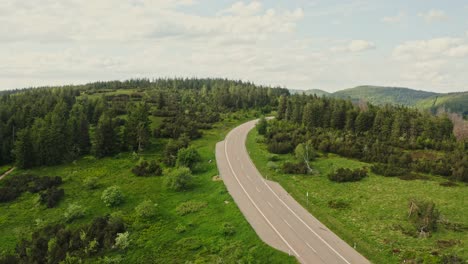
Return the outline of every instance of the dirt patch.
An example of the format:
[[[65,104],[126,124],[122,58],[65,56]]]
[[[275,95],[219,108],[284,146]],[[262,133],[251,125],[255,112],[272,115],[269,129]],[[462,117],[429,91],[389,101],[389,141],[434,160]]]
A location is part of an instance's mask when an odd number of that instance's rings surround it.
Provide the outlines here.
[[[215,175],[217,176],[213,176],[212,181],[222,181],[222,178],[219,177],[219,175]]]

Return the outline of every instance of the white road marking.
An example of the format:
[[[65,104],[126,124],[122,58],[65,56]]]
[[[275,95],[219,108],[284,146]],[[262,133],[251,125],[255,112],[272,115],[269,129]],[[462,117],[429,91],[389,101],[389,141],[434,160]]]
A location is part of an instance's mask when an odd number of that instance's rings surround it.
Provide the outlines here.
[[[257,186],[256,188],[257,192],[261,192],[259,188]]]
[[[282,220],[292,229],[293,229],[291,225],[284,219]]]
[[[269,202],[267,200],[268,205],[272,208],[273,208],[273,205]]]
[[[305,223],[303,219],[296,214],[274,191],[266,182],[264,179],[263,182],[284,206],[291,212],[315,235],[329,248],[343,260],[348,264],[352,264],[338,252],[328,243],[319,235],[306,223]],[[249,161],[256,171],[256,168],[249,156]],[[245,145],[244,143],[244,147],[246,148]],[[225,150],[227,153],[226,149]]]
[[[248,198],[254,206],[267,222],[270,226],[282,240],[293,252],[298,258],[302,258],[300,256],[294,249],[279,232],[268,219],[253,200],[237,177],[237,175],[233,169],[231,162],[229,161],[229,157],[227,151],[227,138],[225,141],[225,153],[227,161],[231,171],[233,174],[236,180]]]
[[[310,244],[306,242],[306,245],[316,253],[318,252],[310,245]]]

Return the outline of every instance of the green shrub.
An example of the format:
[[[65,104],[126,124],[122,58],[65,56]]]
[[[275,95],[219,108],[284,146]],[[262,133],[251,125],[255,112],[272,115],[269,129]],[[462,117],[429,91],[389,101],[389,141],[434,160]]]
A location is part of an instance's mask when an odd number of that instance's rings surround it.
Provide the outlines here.
[[[193,181],[193,177],[191,172],[189,168],[183,167],[175,169],[167,176],[166,181],[166,187],[171,190],[176,191],[182,191],[187,190],[192,187]]]
[[[361,168],[353,170],[346,168],[339,168],[339,169],[329,174],[328,177],[331,181],[340,182],[353,182],[358,181],[366,177],[367,177],[367,169],[365,168]]]
[[[157,204],[154,203],[150,200],[146,200],[141,203],[135,208],[136,214],[139,218],[149,219],[150,218],[154,217],[156,214],[156,210]]]
[[[97,189],[99,185],[97,177],[88,177],[84,179],[83,184],[85,187],[86,188],[91,190],[93,189]]]
[[[279,156],[274,154],[269,154],[268,157],[268,161],[270,161],[274,162],[279,161]]]
[[[51,187],[53,188],[50,188],[40,194],[40,198],[39,200],[41,204],[44,204],[48,207],[46,208],[51,208],[55,207],[64,195],[65,194],[63,189],[58,189],[55,187]]]
[[[289,162],[285,162],[282,167],[282,171],[287,174],[308,174],[308,170],[307,165],[303,162],[295,163]]]
[[[67,222],[71,222],[84,216],[85,214],[85,209],[81,206],[75,203],[71,203],[73,204],[70,204],[64,214],[65,221]]]
[[[142,160],[132,169],[132,173],[133,173],[138,176],[161,176],[162,174],[162,168],[161,168],[160,164],[153,160],[149,162],[145,161],[146,160]]]
[[[402,176],[410,172],[408,169],[397,167],[393,165],[389,164],[385,164],[379,163],[381,164],[376,164],[371,167],[371,171],[376,174],[389,177],[398,176]]]
[[[225,222],[227,223],[223,223],[222,228],[222,232],[224,236],[231,236],[235,234],[236,233],[235,228],[231,223]]]
[[[123,195],[120,189],[120,187],[116,186],[111,186],[104,190],[102,194],[101,199],[107,207],[111,207],[119,205],[123,203],[124,199]]]
[[[440,212],[436,208],[434,202],[430,201],[411,199],[408,206],[409,210],[408,219],[412,222],[416,229],[420,234],[420,236],[425,236],[429,233],[437,230],[437,224],[440,216]]]
[[[191,147],[187,147],[189,148],[183,148],[178,151],[177,155],[176,166],[179,167],[187,167],[191,169],[193,169],[196,163],[202,160],[200,155],[195,148]]]
[[[179,223],[175,229],[176,232],[179,233],[184,233],[187,229],[185,225],[180,224]]]
[[[197,212],[201,209],[207,206],[207,203],[205,202],[192,201],[188,201],[183,203],[182,203],[176,207],[176,213],[181,216],[183,216],[192,213]]]
[[[117,235],[115,239],[115,247],[120,249],[124,250],[129,247],[130,242],[129,235],[129,231],[122,233],[117,233]]]

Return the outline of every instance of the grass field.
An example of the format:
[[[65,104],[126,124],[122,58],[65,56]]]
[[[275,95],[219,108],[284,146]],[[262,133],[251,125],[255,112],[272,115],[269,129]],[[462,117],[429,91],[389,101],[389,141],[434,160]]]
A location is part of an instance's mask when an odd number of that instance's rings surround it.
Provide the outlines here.
[[[139,158],[129,153],[121,154],[114,157],[97,160],[92,157],[84,157],[73,163],[59,166],[38,168],[27,171],[18,170],[8,177],[27,172],[39,175],[61,176],[64,180],[65,197],[56,208],[46,209],[37,203],[37,194],[26,193],[14,202],[0,205],[0,253],[12,252],[20,239],[29,237],[38,224],[63,222],[63,213],[70,203],[76,203],[86,208],[86,216],[70,224],[72,228],[88,223],[95,217],[107,214],[117,214],[122,216],[130,233],[130,247],[124,251],[115,250],[106,252],[106,256],[123,256],[123,263],[186,263],[190,261],[198,263],[296,263],[295,259],[271,248],[261,241],[244,218],[221,181],[212,181],[213,176],[218,175],[214,152],[216,142],[222,140],[227,132],[236,125],[248,119],[249,115],[240,115],[236,120],[230,119],[205,132],[202,138],[191,143],[199,150],[203,160],[203,172],[195,174],[195,186],[192,190],[184,192],[175,192],[167,190],[164,186],[164,177],[136,177],[130,171]],[[112,185],[120,186],[125,197],[125,203],[115,208],[107,208],[100,199],[103,190]],[[135,207],[148,198],[157,204],[157,218],[147,221],[138,220],[135,216]],[[196,212],[182,216],[176,213],[176,207],[187,201],[198,202],[207,205]],[[157,139],[148,152],[144,153],[145,158],[159,158],[165,141]],[[83,188],[82,180],[91,176],[99,178],[99,187],[95,190],[87,190]],[[235,234],[231,236],[223,235],[223,226],[226,222],[234,227]],[[95,256],[90,262],[98,261],[103,256]]]
[[[426,263],[438,263],[438,256],[449,254],[455,254],[464,259],[468,259],[468,231],[458,232],[452,231],[439,224],[439,229],[428,238],[419,238],[406,235],[402,233],[402,229],[407,230],[413,228],[407,219],[409,199],[414,197],[432,200],[440,211],[443,219],[468,227],[468,186],[459,183],[457,187],[443,187],[438,184],[447,181],[438,177],[431,176],[429,180],[424,181],[420,180],[406,181],[395,178],[378,176],[373,174],[359,182],[347,183],[337,183],[329,181],[326,175],[334,169],[339,167],[358,168],[370,165],[361,162],[344,158],[334,155],[317,159],[311,165],[321,173],[314,176],[287,175],[268,168],[268,157],[271,156],[262,142],[262,138],[255,129],[250,132],[247,141],[247,147],[256,166],[263,175],[278,182],[299,202],[323,223],[365,256],[374,263],[399,263],[404,259],[413,259],[418,256]],[[349,208],[337,209],[328,207],[330,201],[334,202],[339,201],[349,204]],[[287,154],[279,156],[278,166],[281,162],[294,159],[292,155]],[[307,205],[306,192],[309,192],[309,200]]]

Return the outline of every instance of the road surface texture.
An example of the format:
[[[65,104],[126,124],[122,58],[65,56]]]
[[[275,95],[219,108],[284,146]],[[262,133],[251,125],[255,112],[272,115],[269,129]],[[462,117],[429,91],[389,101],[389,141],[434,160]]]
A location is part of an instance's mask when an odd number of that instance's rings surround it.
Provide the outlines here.
[[[255,127],[257,119],[243,124],[232,130],[223,141],[216,144],[216,159],[220,174],[229,192],[248,221],[262,240],[273,247],[294,256],[302,263],[325,263],[330,264],[337,263],[352,264],[357,263],[362,264],[370,262],[316,219],[287,193],[278,183],[266,180],[261,175],[252,162],[248,154],[245,144],[248,132]]]

